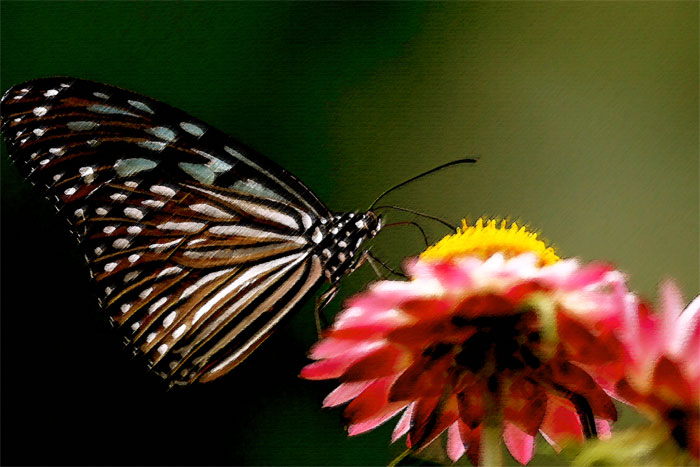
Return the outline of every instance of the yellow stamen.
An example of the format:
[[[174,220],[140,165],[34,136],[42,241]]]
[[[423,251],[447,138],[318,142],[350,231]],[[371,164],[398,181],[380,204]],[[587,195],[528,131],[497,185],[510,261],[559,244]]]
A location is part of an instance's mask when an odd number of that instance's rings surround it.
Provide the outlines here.
[[[548,247],[543,241],[537,239],[537,234],[529,231],[524,227],[520,227],[514,222],[507,228],[507,220],[502,220],[498,227],[496,220],[484,220],[480,218],[474,226],[468,226],[465,220],[462,221],[462,228],[457,228],[457,233],[447,236],[421,254],[421,259],[428,260],[440,259],[442,260],[465,256],[475,256],[485,259],[498,252],[502,253],[507,257],[513,257],[526,252],[535,253],[540,259],[542,265],[548,265],[557,262],[559,258],[552,247]]]

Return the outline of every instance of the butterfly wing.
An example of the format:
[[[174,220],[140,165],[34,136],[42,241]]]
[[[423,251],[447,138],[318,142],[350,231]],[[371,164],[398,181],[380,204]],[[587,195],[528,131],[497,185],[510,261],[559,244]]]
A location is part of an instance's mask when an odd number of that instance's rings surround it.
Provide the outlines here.
[[[101,303],[115,324],[125,328],[134,347],[148,356],[157,373],[177,384],[215,379],[235,366],[269,335],[275,324],[320,284],[324,267],[312,252],[332,214],[299,180],[259,154],[199,120],[158,101],[108,85],[69,78],[50,78],[31,81],[14,87],[5,93],[1,102],[2,128],[10,155],[28,179],[41,189],[68,221],[84,250],[92,274],[101,288]]]

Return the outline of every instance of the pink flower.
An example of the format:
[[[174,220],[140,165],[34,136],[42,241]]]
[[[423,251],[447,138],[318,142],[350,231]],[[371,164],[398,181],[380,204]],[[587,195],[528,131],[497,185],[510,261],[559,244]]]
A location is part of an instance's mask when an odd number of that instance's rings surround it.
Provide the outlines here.
[[[700,460],[700,295],[683,311],[683,297],[673,282],[669,281],[661,285],[661,314],[652,314],[647,307],[631,297],[623,341],[632,360],[625,367],[625,376],[616,385],[615,392],[621,398],[667,426],[670,434],[680,447]]]
[[[323,400],[326,408],[348,403],[344,413],[350,422],[349,435],[363,434],[402,412],[393,434],[393,441],[406,434],[407,447],[419,450],[448,430],[447,453],[454,462],[466,453],[475,464],[484,453],[483,434],[497,429],[513,457],[525,465],[533,456],[535,437],[539,431],[557,450],[565,443],[596,435],[606,437],[617,414],[611,399],[587,370],[597,368],[606,376],[620,379],[623,350],[613,332],[623,321],[627,291],[621,274],[606,265],[595,263],[584,265],[573,259],[561,260],[526,230],[480,222],[474,227],[465,227],[455,235],[447,237],[406,266],[411,281],[380,281],[366,292],[352,298],[323,339],[311,351],[310,357],[316,361],[303,368],[301,376],[308,379],[339,379],[341,384]]]

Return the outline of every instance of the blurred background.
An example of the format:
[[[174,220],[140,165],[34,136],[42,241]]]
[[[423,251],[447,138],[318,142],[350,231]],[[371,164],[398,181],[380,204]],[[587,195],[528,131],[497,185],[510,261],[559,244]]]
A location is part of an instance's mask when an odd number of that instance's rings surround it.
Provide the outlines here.
[[[60,74],[102,81],[142,93],[182,109],[254,147],[302,179],[333,211],[362,210],[387,187],[449,160],[479,155],[479,164],[447,169],[394,193],[386,201],[458,222],[491,215],[527,223],[553,243],[561,255],[611,261],[628,275],[632,288],[655,302],[658,281],[674,276],[689,301],[699,291],[698,2],[391,3],[35,2],[3,1],[0,5],[1,91],[24,80]],[[321,402],[335,383],[302,381],[297,376],[316,337],[310,303],[237,369],[214,383],[169,391],[130,358],[101,315],[80,251],[49,204],[24,182],[2,148],[2,464],[151,464],[384,465],[403,450],[402,442],[388,446],[393,423],[348,440],[340,409],[321,409]],[[394,265],[422,250],[422,241],[415,229],[398,227],[386,230],[374,241],[374,253]],[[377,276],[365,268],[348,278],[328,314],[336,313],[346,296],[358,291]],[[531,464],[559,464],[551,449],[544,444]],[[434,242],[449,232],[439,225],[420,220]],[[392,214],[387,221],[415,220],[411,215]],[[634,419],[622,415],[621,426]]]

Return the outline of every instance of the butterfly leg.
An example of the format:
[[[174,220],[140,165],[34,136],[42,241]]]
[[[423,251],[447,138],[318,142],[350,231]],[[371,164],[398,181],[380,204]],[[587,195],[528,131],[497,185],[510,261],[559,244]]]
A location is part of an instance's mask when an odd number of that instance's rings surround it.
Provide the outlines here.
[[[328,321],[323,312],[325,308],[333,299],[339,290],[339,285],[336,284],[332,286],[320,296],[316,298],[314,310],[314,314],[318,337],[320,340],[322,337],[322,333],[324,328],[328,327]]]

